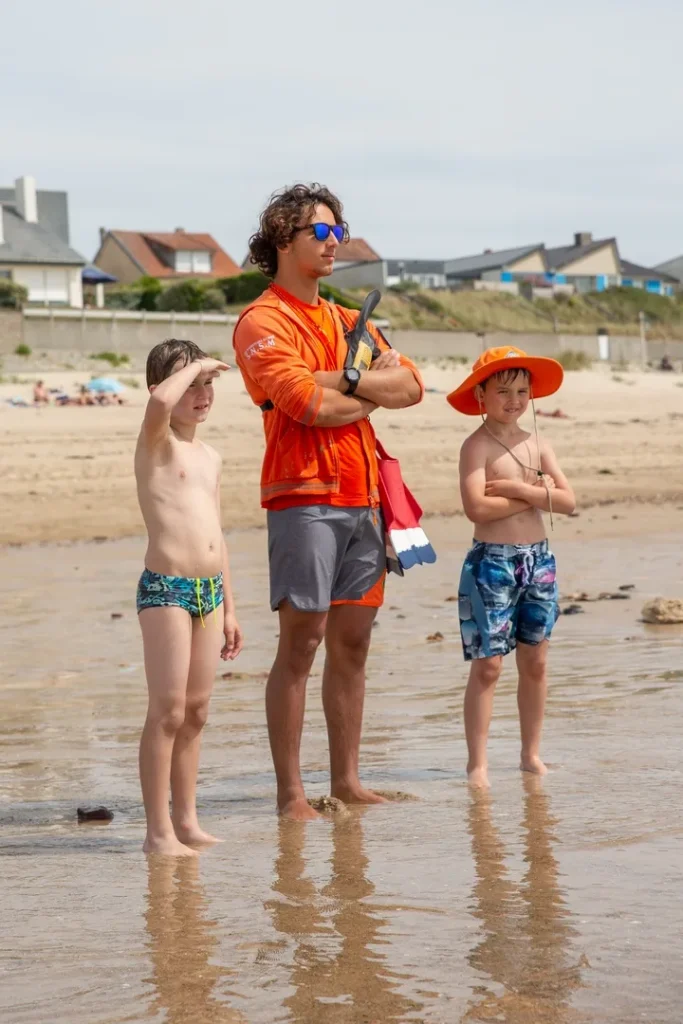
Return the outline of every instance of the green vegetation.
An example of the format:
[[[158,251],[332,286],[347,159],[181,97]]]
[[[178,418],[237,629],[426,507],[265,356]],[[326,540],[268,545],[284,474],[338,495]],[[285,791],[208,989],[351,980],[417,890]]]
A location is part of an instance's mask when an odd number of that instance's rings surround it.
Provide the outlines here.
[[[28,290],[24,287],[8,279],[0,278],[0,308],[21,309],[24,304],[28,301]]]
[[[212,282],[208,285],[197,280],[186,280],[170,286],[162,291],[157,300],[156,307],[158,311],[200,312],[205,311],[221,311],[225,305],[225,299],[222,291]]]
[[[646,315],[648,338],[683,338],[683,294],[672,298],[654,295],[637,288],[614,288],[603,292],[584,295],[558,295],[550,299],[531,299],[506,293],[464,290],[460,291],[399,291],[390,288],[383,296],[376,315],[388,319],[396,329],[453,330],[486,333],[550,333],[595,335],[599,327],[605,327],[611,335],[637,335],[640,330],[640,312]],[[355,291],[350,294],[358,301],[362,301],[363,292]]]
[[[319,290],[322,297],[328,301],[332,301],[337,304],[350,309],[361,309],[363,300],[365,297],[365,292],[359,300],[335,287],[324,282],[320,282]]]
[[[134,389],[139,389],[141,386],[139,379],[135,377],[119,377],[120,383],[129,388]]]
[[[32,353],[32,349],[28,345],[24,343],[20,343],[14,350],[15,355],[28,358]]]
[[[269,283],[269,279],[258,270],[245,272],[236,276],[219,279],[215,282],[215,286],[221,290],[224,296],[225,304],[230,306],[237,305],[247,305],[261,295]]]
[[[420,291],[420,286],[418,282],[411,280],[404,280],[390,287],[389,290],[399,294],[415,292]]]
[[[91,359],[107,362],[114,368],[131,363],[128,354],[119,354],[108,351],[104,351],[90,356]]]
[[[640,332],[640,314],[645,314],[649,338],[683,338],[683,294],[673,298],[655,295],[638,288],[613,288],[603,292],[584,295],[558,294],[552,298],[534,299],[502,292],[425,290],[408,281],[388,289],[383,296],[375,316],[389,320],[394,328],[489,333],[549,333],[594,335],[603,326],[612,334],[631,335]],[[193,279],[166,285],[155,278],[145,277],[131,285],[108,290],[105,301],[109,309],[192,312],[224,311],[239,312],[256,299],[268,285],[268,279],[257,269],[231,277],[208,281]],[[321,280],[320,292],[323,297],[347,308],[360,309],[369,288],[346,291]],[[4,304],[3,291],[11,282],[0,283],[0,305]]]
[[[591,368],[593,361],[590,355],[583,351],[571,350],[563,350],[557,357],[557,359],[566,371],[578,371]]]

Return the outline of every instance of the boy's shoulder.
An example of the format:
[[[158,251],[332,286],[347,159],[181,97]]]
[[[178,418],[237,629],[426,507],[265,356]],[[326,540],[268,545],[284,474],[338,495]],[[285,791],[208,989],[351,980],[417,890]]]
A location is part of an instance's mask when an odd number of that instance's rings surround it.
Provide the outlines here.
[[[476,451],[478,448],[487,446],[488,436],[482,425],[479,425],[477,429],[472,432],[462,443],[461,448],[461,452],[465,454],[469,452]]]

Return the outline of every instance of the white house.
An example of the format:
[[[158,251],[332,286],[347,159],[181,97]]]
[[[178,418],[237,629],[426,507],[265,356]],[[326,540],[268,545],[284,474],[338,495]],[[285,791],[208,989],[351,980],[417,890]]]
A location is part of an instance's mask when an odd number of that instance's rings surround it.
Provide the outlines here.
[[[22,177],[16,180],[14,187],[0,188],[0,277],[8,278],[27,288],[30,304],[55,305],[81,308],[83,304],[81,273],[86,260],[69,245],[68,205],[66,192],[38,191],[33,177]]]

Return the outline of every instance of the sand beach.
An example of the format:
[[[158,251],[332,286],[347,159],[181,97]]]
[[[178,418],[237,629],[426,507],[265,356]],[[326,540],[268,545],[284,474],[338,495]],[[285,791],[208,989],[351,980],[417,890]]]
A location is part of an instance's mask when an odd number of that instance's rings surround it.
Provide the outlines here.
[[[683,391],[679,375],[598,371],[570,374],[560,394],[538,404],[542,412],[561,409],[568,418],[539,418],[577,492],[579,516],[558,521],[553,539],[564,594],[624,590],[625,598],[584,603],[580,614],[561,617],[553,641],[544,752],[551,771],[544,781],[520,776],[513,665],[507,665],[497,696],[490,743],[492,793],[473,797],[466,786],[462,707],[465,680],[454,595],[471,528],[459,511],[457,459],[468,424],[445,404],[445,395],[463,371],[426,366],[427,398],[416,410],[376,415],[375,426],[429,515],[424,523],[440,559],[390,583],[370,654],[362,760],[368,784],[412,798],[304,826],[278,821],[263,707],[265,679],[276,643],[277,619],[268,611],[265,533],[257,499],[262,427],[236,372],[225,375],[205,435],[224,455],[223,507],[246,649],[238,664],[220,666],[201,764],[199,798],[204,822],[227,841],[190,864],[147,862],[140,851],[144,828],[135,760],[146,695],[133,592],[145,552],[132,475],[132,452],[144,402],[143,388],[127,388],[124,408],[19,408],[3,399],[30,395],[30,383],[0,385],[0,707],[0,887],[2,894],[0,1018],[10,1024],[118,1024],[141,1021],[178,1024],[384,1024],[388,1022],[551,1024],[678,1024],[681,1018],[681,849],[683,809],[680,744],[683,626],[652,626],[640,621],[643,602],[657,596],[683,596]],[[318,663],[310,680],[302,762],[311,795],[326,793],[327,755]],[[78,825],[76,808],[101,803],[115,812],[110,824]],[[85,377],[63,373],[46,382],[73,390]]]

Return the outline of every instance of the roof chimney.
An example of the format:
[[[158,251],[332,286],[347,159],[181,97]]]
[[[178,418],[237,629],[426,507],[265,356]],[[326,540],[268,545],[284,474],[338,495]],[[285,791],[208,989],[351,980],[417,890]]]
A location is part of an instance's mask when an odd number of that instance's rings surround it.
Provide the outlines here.
[[[107,233],[107,229],[104,227],[100,227],[99,230],[100,245],[102,245],[104,241],[105,237]]]
[[[184,227],[177,227],[173,230],[175,230],[175,233],[185,233],[185,231]]]
[[[584,246],[589,244],[593,242],[593,237],[591,232],[579,232],[574,234],[574,245],[577,247]]]
[[[38,223],[37,206],[36,185],[34,177],[25,176],[15,180],[15,203],[19,213],[27,223]]]
[[[3,206],[0,202],[0,245],[4,244],[3,218]]]
[[[484,249],[484,253],[485,255],[492,254],[493,250],[489,248]]]

